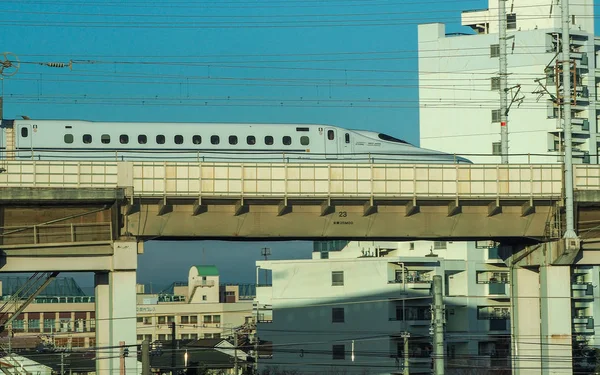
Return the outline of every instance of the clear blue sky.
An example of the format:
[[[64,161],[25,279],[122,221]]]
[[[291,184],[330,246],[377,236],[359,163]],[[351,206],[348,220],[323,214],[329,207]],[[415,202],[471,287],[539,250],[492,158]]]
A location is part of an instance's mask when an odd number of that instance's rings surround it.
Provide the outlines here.
[[[0,4],[0,21],[3,25],[1,51],[14,52],[22,62],[15,76],[4,79],[4,119],[26,115],[35,119],[69,118],[102,121],[327,123],[349,128],[377,130],[418,144],[417,24],[440,21],[447,24],[447,32],[471,32],[460,26],[460,10],[487,8],[487,1],[374,0],[224,0],[188,1],[122,0],[3,0]],[[252,282],[253,264],[263,244],[202,242],[167,244],[158,242],[147,244],[147,253],[140,258],[139,281],[162,283],[184,279],[190,265],[202,262],[218,264],[225,281]],[[311,246],[307,243],[278,243],[272,247],[279,257],[309,257]],[[72,70],[44,66],[39,63],[66,63],[73,61]]]

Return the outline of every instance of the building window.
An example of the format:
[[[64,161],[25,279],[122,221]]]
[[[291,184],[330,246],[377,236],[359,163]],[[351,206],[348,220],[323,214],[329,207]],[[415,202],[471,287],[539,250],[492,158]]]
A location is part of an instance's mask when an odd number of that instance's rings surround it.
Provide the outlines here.
[[[176,135],[175,134],[174,139],[175,144],[183,144],[184,140],[184,139],[182,135]]]
[[[500,77],[492,77],[491,80],[491,90],[494,91],[500,90]]]
[[[332,271],[332,286],[343,286],[344,284],[344,272],[342,271]]]
[[[102,134],[104,135],[101,135],[101,143],[105,144],[109,144],[110,142],[110,135],[106,134]]]
[[[190,324],[196,324],[198,323],[198,319],[197,315],[193,315],[191,316],[190,317]]]
[[[181,316],[180,320],[181,324],[189,324],[189,316]]]
[[[55,325],[55,319],[44,319],[44,332],[53,332],[56,330]]]
[[[329,259],[329,252],[325,251],[324,252],[320,252],[320,259]]]
[[[345,345],[333,345],[332,348],[332,359],[337,360],[341,360],[345,359]]]
[[[282,139],[283,144],[286,145],[291,145],[292,141],[290,136],[284,136]]]
[[[509,30],[513,30],[517,28],[517,20],[516,15],[515,13],[511,13],[506,15],[507,21],[507,29]]]
[[[503,331],[507,330],[507,320],[505,319],[494,319],[489,321],[490,332],[491,331]]]
[[[238,142],[238,137],[234,135],[230,135],[232,136],[229,136],[229,144],[232,145],[236,145]]]
[[[200,135],[194,135],[192,138],[192,143],[196,145],[198,145],[202,143],[202,139]]]
[[[256,140],[255,136],[249,135],[251,136],[247,136],[247,144],[250,145],[254,145],[256,144]]]
[[[221,316],[219,315],[213,315],[212,317],[213,323],[220,323],[221,321]]]
[[[344,323],[345,321],[345,313],[344,308],[332,308],[332,323]]]
[[[156,143],[159,144],[164,144],[165,142],[165,136],[163,135],[157,135],[156,138]]]
[[[203,323],[212,323],[212,316],[210,315],[204,315],[203,318]]]
[[[142,317],[137,317],[136,320],[137,323],[143,323],[143,319],[145,318]]]
[[[64,137],[64,142],[68,144],[69,144],[73,143],[74,139],[73,135],[71,134],[65,134]]]
[[[309,145],[310,141],[308,136],[301,136],[300,141],[301,145],[305,145],[303,146]]]
[[[158,334],[158,340],[161,341],[165,341],[166,339],[166,335],[164,334]]]
[[[495,109],[491,111],[492,123],[499,123],[500,121],[501,114],[501,110],[499,109]]]
[[[39,332],[40,330],[40,320],[38,319],[29,319],[28,322],[28,332]]]
[[[207,300],[207,296],[205,295],[203,295],[202,298],[203,301],[206,301]]]
[[[120,143],[123,144],[128,144],[129,140],[129,139],[128,135],[124,134],[121,134],[119,138]]]
[[[212,135],[211,138],[211,144],[216,145],[218,145],[220,143],[220,139],[218,135]]]
[[[92,143],[92,136],[89,134],[84,134],[83,137],[83,142],[84,144],[88,144]]]
[[[447,249],[447,242],[445,241],[434,241],[434,250],[443,250]]]
[[[138,143],[141,144],[146,144],[147,142],[147,136],[145,135],[138,135]]]
[[[495,155],[501,155],[502,151],[501,150],[501,142],[493,142],[492,145],[492,154]]]
[[[415,244],[414,242],[410,242],[409,245],[409,250],[415,250]]]
[[[492,58],[499,57],[500,51],[499,44],[493,44],[491,45],[490,46],[490,57]]]
[[[271,136],[265,136],[264,141],[265,141],[265,145],[273,145],[274,141],[273,137]]]

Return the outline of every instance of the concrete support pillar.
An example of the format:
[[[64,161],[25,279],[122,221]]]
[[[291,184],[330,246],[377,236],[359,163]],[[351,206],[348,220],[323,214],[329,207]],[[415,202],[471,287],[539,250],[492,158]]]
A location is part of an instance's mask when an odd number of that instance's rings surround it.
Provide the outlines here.
[[[119,342],[124,341],[126,346],[129,346],[129,355],[125,361],[126,374],[137,374],[137,351],[135,346],[137,342],[136,331],[136,279],[137,257],[137,243],[119,241],[114,243],[113,268],[110,272],[97,273],[95,277],[96,311],[96,323],[97,357],[97,374],[120,374],[120,353]]]
[[[513,374],[518,375],[541,375],[541,345],[540,338],[541,330],[540,307],[540,288],[538,271],[524,268],[513,268],[511,272],[511,313],[512,360]]]
[[[572,374],[572,325],[571,302],[571,277],[570,266],[540,266],[541,314],[541,328],[542,354],[541,363],[543,375],[558,374]]]
[[[571,305],[571,278],[570,266],[557,266],[543,265],[536,269],[522,268],[513,268],[512,273],[512,290],[511,300],[512,308],[511,325],[513,356],[513,374],[533,374],[537,375],[572,374],[572,328]]]

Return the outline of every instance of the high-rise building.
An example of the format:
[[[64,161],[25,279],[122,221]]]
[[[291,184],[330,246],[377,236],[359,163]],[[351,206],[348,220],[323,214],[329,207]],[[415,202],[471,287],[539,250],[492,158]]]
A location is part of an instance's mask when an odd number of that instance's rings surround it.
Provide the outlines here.
[[[508,150],[510,163],[561,163],[564,149],[564,127],[561,100],[571,100],[571,125],[573,140],[573,162],[578,163],[598,163],[598,105],[597,94],[600,74],[597,70],[600,42],[594,35],[594,3],[590,0],[571,2],[569,7],[572,90],[565,95],[562,83],[562,40],[561,3],[538,0],[517,0],[506,3],[508,116]],[[472,30],[465,33],[446,33],[445,25],[437,23],[419,25],[420,146],[465,155],[475,163],[497,163],[501,162],[500,83],[500,41],[499,2],[490,0],[487,9],[462,12],[462,25]],[[599,320],[598,291],[594,286],[600,275],[600,267],[589,257],[579,256],[572,266],[552,266],[552,259],[540,255],[537,266],[526,268],[514,267],[510,275],[513,292],[511,333],[512,339],[513,373],[520,374],[570,373],[591,371],[596,345],[600,344],[593,322]]]
[[[467,154],[475,162],[500,163],[500,101],[498,1],[489,0],[489,9],[462,12],[462,25],[471,28],[473,32],[447,34],[445,25],[440,23],[423,24],[418,27],[420,123],[420,146],[453,153]],[[559,68],[561,60],[561,8],[556,2],[541,0],[516,0],[506,3],[507,16],[507,84],[510,108],[508,114],[509,159],[510,163],[535,162],[559,162],[563,143],[563,129],[561,110],[555,99],[562,95],[560,85],[562,80]],[[600,42],[594,38],[594,3],[590,0],[573,2],[570,8],[571,57],[576,70],[572,73],[574,91],[572,101],[573,156],[576,163],[598,163],[597,96],[598,74],[596,64]]]
[[[446,322],[445,329],[446,367],[459,373],[477,366],[490,369],[492,373],[510,368],[510,322],[509,303],[510,289],[508,269],[498,256],[497,249],[486,243],[477,248],[475,243],[466,244],[442,241],[418,242],[324,241],[316,242],[312,260],[259,261],[257,276],[273,282],[258,287],[255,307],[258,318],[257,332],[262,346],[271,347],[270,356],[260,355],[259,370],[296,370],[303,374],[357,373],[364,374],[402,374],[404,365],[404,338],[408,333],[408,365],[410,374],[431,374],[432,359],[431,322],[431,292],[433,276],[442,275]]]

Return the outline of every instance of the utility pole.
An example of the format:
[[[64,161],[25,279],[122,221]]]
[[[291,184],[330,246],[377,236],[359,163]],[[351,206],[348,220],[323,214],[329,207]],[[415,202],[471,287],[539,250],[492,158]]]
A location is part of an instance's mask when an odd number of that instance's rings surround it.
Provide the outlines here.
[[[442,277],[436,274],[433,278],[433,314],[432,318],[433,332],[433,349],[434,371],[434,375],[444,375],[444,370],[445,366],[444,359],[444,319],[445,321],[444,313],[442,291]]]
[[[125,341],[121,341],[119,342],[120,350],[120,375],[125,375]]]
[[[405,331],[402,336],[404,341],[403,344],[403,375],[409,375],[410,371],[409,370],[409,341],[410,333],[409,333]]]
[[[60,366],[61,370],[60,371],[61,375],[64,375],[64,364],[65,366],[64,360],[65,354],[63,350],[60,355],[61,355],[61,361]]]
[[[499,64],[500,98],[500,114],[501,136],[501,164],[508,164],[508,101],[507,68],[507,25],[506,4],[506,0],[498,0],[499,4]]]
[[[175,322],[174,320],[171,324],[171,337],[172,335],[171,342],[171,349],[172,347],[171,356],[171,374],[175,375],[176,361],[176,338],[175,340],[176,334],[176,327]]]
[[[238,358],[237,354],[238,342],[238,338],[237,333],[234,328],[233,332],[234,334],[234,347],[235,345],[234,352],[234,374],[237,375],[238,375]]]
[[[565,184],[566,229],[564,236],[566,249],[574,251],[579,250],[579,240],[574,228],[573,177],[572,142],[571,107],[571,70],[570,47],[570,35],[569,30],[570,26],[569,11],[569,4],[568,0],[561,0],[562,41],[563,99],[564,139],[565,155],[564,162]]]
[[[142,343],[142,375],[150,375],[150,360],[149,345],[149,341],[145,339]]]

